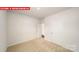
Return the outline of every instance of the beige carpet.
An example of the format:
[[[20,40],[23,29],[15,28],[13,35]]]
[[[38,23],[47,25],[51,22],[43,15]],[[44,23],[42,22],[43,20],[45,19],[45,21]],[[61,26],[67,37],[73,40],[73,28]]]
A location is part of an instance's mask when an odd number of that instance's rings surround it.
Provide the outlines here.
[[[30,41],[19,44],[9,47],[8,46],[8,50],[6,51],[11,52],[9,51],[16,52],[70,52],[72,51],[65,48],[54,43],[48,41],[44,39],[33,39],[35,40],[30,40]]]

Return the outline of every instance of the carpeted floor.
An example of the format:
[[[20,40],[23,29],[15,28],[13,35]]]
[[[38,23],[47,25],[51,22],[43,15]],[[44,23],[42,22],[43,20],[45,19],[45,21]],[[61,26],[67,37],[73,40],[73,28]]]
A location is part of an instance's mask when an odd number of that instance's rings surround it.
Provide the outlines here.
[[[71,50],[65,48],[52,42],[50,42],[44,39],[32,39],[34,40],[30,40],[30,41],[19,44],[12,46],[8,47],[7,51],[10,52],[71,52]]]

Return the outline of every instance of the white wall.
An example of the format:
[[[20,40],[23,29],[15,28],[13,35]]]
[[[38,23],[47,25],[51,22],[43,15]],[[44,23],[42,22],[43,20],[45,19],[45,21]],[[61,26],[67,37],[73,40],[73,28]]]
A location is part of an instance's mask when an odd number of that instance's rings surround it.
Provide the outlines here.
[[[7,45],[7,20],[6,11],[4,11],[0,10],[0,52],[6,51]]]
[[[71,9],[60,12],[54,15],[49,16],[44,19],[45,27],[45,34],[48,39],[49,40],[63,46],[64,47],[65,47],[74,51],[79,51],[79,8],[71,8]]]
[[[39,20],[36,19],[25,15],[23,14],[12,12],[8,12],[8,45],[10,46],[16,44],[21,43],[25,41],[31,40],[32,39],[36,39],[39,35],[38,31],[40,30],[38,30],[39,28],[38,29],[39,24]]]

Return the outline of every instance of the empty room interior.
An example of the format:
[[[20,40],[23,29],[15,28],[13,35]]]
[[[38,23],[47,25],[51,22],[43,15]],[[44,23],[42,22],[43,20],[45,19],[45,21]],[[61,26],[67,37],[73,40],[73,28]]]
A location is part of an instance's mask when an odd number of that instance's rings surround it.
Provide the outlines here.
[[[30,10],[0,10],[0,52],[79,52],[79,8],[77,7],[30,7]]]

